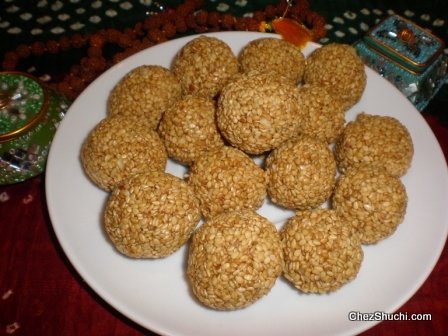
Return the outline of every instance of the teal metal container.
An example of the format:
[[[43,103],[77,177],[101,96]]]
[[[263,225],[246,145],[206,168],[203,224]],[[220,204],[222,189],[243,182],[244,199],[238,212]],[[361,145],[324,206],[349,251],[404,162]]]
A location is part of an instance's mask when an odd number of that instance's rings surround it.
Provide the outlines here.
[[[363,38],[353,45],[366,64],[396,86],[415,106],[421,112],[433,97],[447,80],[447,59],[443,52],[445,45],[443,41],[414,23],[398,15],[391,15],[383,20],[371,29]]]

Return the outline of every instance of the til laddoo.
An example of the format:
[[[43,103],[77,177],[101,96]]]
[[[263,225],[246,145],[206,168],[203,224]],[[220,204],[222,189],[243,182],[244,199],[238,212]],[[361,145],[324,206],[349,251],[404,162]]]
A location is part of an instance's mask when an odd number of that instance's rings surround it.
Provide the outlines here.
[[[248,210],[244,211],[235,211],[221,214],[206,222],[193,234],[189,248],[187,267],[187,278],[194,294],[199,301],[206,306],[218,310],[233,310],[247,307],[269,293],[282,272],[283,260],[281,245],[279,235],[275,226],[265,218],[253,211]]]
[[[104,212],[104,225],[105,231],[113,244],[119,252],[129,257],[136,258],[160,258],[168,256],[178,250],[190,237],[200,219],[199,203],[188,185],[181,179],[165,172],[151,171],[151,172],[134,175],[113,191],[107,200]]]
[[[193,163],[188,172],[187,180],[189,185],[193,188],[195,194],[201,203],[201,208],[203,216],[207,219],[223,212],[236,210],[251,209],[257,209],[262,205],[266,196],[266,185],[267,181],[265,171],[261,168],[245,153],[235,148],[228,146],[222,146],[205,153]]]
[[[262,72],[266,71],[276,73],[289,79],[294,84],[301,83],[305,67],[305,57],[299,47],[285,40],[277,38],[260,38],[252,41],[245,45],[238,57],[241,67],[242,72],[250,72],[254,70]]]
[[[181,163],[189,165],[205,152],[211,149],[218,147],[223,146],[224,142],[216,126],[215,113],[215,105],[213,100],[205,97],[188,95],[184,97],[173,105],[165,112],[159,125],[158,132],[165,145],[169,157],[175,159]]]
[[[339,177],[332,198],[332,208],[339,213],[342,218],[356,230],[363,244],[373,244],[378,242],[391,235],[404,219],[407,205],[407,195],[405,187],[399,178],[389,175],[386,172],[364,167],[364,168],[351,169]]]
[[[268,177],[268,181],[267,192],[272,202],[283,207],[298,210],[316,208],[326,201],[330,196],[334,187],[336,176],[336,164],[333,155],[329,149],[326,142],[307,136],[300,136],[286,142],[270,153],[266,160],[266,173]]]
[[[239,66],[237,57],[226,43],[218,38],[203,35],[193,39],[184,45],[179,52],[175,55],[171,68],[174,74],[178,79],[182,88],[183,95],[200,95],[209,98],[214,98],[226,83],[239,73]]]
[[[339,169],[342,173],[351,168],[356,168],[366,166],[375,168],[379,170],[384,170],[388,173],[394,176],[400,177],[404,175],[410,167],[413,155],[413,144],[412,139],[406,127],[398,120],[389,116],[372,115],[364,113],[359,113],[354,121],[349,122],[336,143],[334,150]]]
[[[271,73],[252,71],[239,77],[224,87],[218,100],[217,113],[217,121],[218,127],[225,139],[233,146],[249,154],[261,154],[277,147],[284,141],[297,134],[299,125],[297,98],[297,87],[281,76],[277,76]]]
[[[298,105],[300,117],[300,134],[306,135],[320,139],[328,143],[333,143],[343,131],[345,122],[345,112],[341,102],[338,98],[328,93],[327,88],[314,85],[304,85],[299,89],[298,100]]]
[[[334,210],[325,209],[299,211],[285,223],[280,232],[284,258],[284,277],[300,291],[306,293],[324,294],[335,291],[356,277],[359,271],[363,258],[362,246],[358,237],[352,228],[342,220]]]
[[[306,59],[306,65],[303,78],[304,84],[312,84],[325,87],[329,90],[330,94],[337,96],[342,101],[345,111],[352,107],[354,104],[358,102],[362,95],[366,86],[366,75],[364,63],[357,54],[355,49],[351,45],[336,43],[330,43],[314,50]]]
[[[86,174],[97,186],[106,191],[110,191],[119,184],[129,177],[134,174],[151,170],[164,170],[167,163],[167,154],[164,145],[157,132],[141,124],[135,122],[135,120],[124,115],[118,115],[105,118],[98,123],[89,133],[82,146],[80,154],[80,158],[83,169]]]
[[[119,114],[130,116],[139,116],[141,123],[148,124],[151,128],[155,130],[165,110],[181,97],[181,87],[179,82],[168,68],[156,65],[141,65],[128,72],[113,88],[109,95],[108,104],[108,116]]]

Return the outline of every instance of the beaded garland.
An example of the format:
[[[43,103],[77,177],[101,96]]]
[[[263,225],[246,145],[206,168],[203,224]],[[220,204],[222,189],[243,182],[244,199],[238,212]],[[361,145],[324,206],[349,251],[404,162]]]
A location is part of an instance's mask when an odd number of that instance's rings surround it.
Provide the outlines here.
[[[236,17],[228,13],[223,14],[201,10],[204,0],[186,0],[175,8],[168,8],[156,13],[149,14],[142,22],[137,22],[132,28],[128,28],[121,31],[113,28],[103,29],[91,34],[74,34],[69,37],[63,36],[56,40],[36,41],[30,45],[22,44],[18,45],[15,50],[6,52],[1,65],[4,71],[19,70],[22,61],[31,57],[39,58],[45,55],[57,55],[75,50],[83,52],[78,63],[71,65],[67,72],[47,79],[49,86],[73,100],[95,79],[108,68],[137,52],[180,35],[191,32],[198,33],[221,31],[261,31],[262,23],[268,22],[285,15],[289,18],[302,24],[310,30],[313,41],[317,41],[326,35],[325,22],[323,17],[311,10],[307,0],[289,1],[280,0],[277,5],[267,5],[263,11],[256,11],[252,17]],[[106,53],[106,49],[114,50]]]

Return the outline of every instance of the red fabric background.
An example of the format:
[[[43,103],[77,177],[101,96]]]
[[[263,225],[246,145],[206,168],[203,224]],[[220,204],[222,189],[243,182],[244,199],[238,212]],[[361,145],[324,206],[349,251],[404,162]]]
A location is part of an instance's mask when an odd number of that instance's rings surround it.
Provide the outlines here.
[[[40,176],[20,184],[0,187],[0,293],[2,297],[0,301],[0,335],[127,335],[152,335],[152,332],[143,329],[117,312],[93,292],[77,274],[65,257],[54,235],[45,204],[44,177]],[[446,246],[442,255],[431,275],[420,289],[399,311],[409,313],[432,313],[432,321],[391,321],[383,322],[363,334],[366,335],[448,335],[448,249]],[[448,128],[444,127],[436,117],[427,114],[426,118],[440,142],[446,157],[448,157]]]

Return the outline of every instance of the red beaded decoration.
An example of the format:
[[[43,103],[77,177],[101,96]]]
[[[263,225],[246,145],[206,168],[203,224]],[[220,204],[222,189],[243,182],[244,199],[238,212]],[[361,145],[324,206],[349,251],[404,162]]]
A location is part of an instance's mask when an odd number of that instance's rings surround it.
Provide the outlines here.
[[[135,53],[151,46],[162,42],[189,31],[197,33],[220,31],[260,31],[263,24],[282,17],[287,13],[288,18],[298,22],[309,30],[313,41],[317,41],[326,35],[325,22],[322,16],[310,10],[308,0],[290,1],[281,1],[276,5],[267,5],[263,11],[256,11],[252,17],[236,17],[227,13],[210,12],[200,9],[203,4],[203,0],[186,0],[175,8],[168,8],[158,13],[148,15],[143,22],[137,22],[132,28],[128,28],[121,31],[112,28],[100,30],[92,34],[83,35],[76,33],[70,37],[62,36],[58,40],[36,41],[30,45],[20,44],[12,51],[6,52],[1,65],[4,71],[18,70],[20,61],[31,57],[41,57],[46,54],[54,55],[72,50],[85,50],[84,56],[80,57],[79,62],[71,66],[67,73],[49,80],[48,85],[64,94],[69,99],[74,100],[93,80],[110,67]],[[107,56],[104,49],[108,45],[113,45],[118,50]]]

